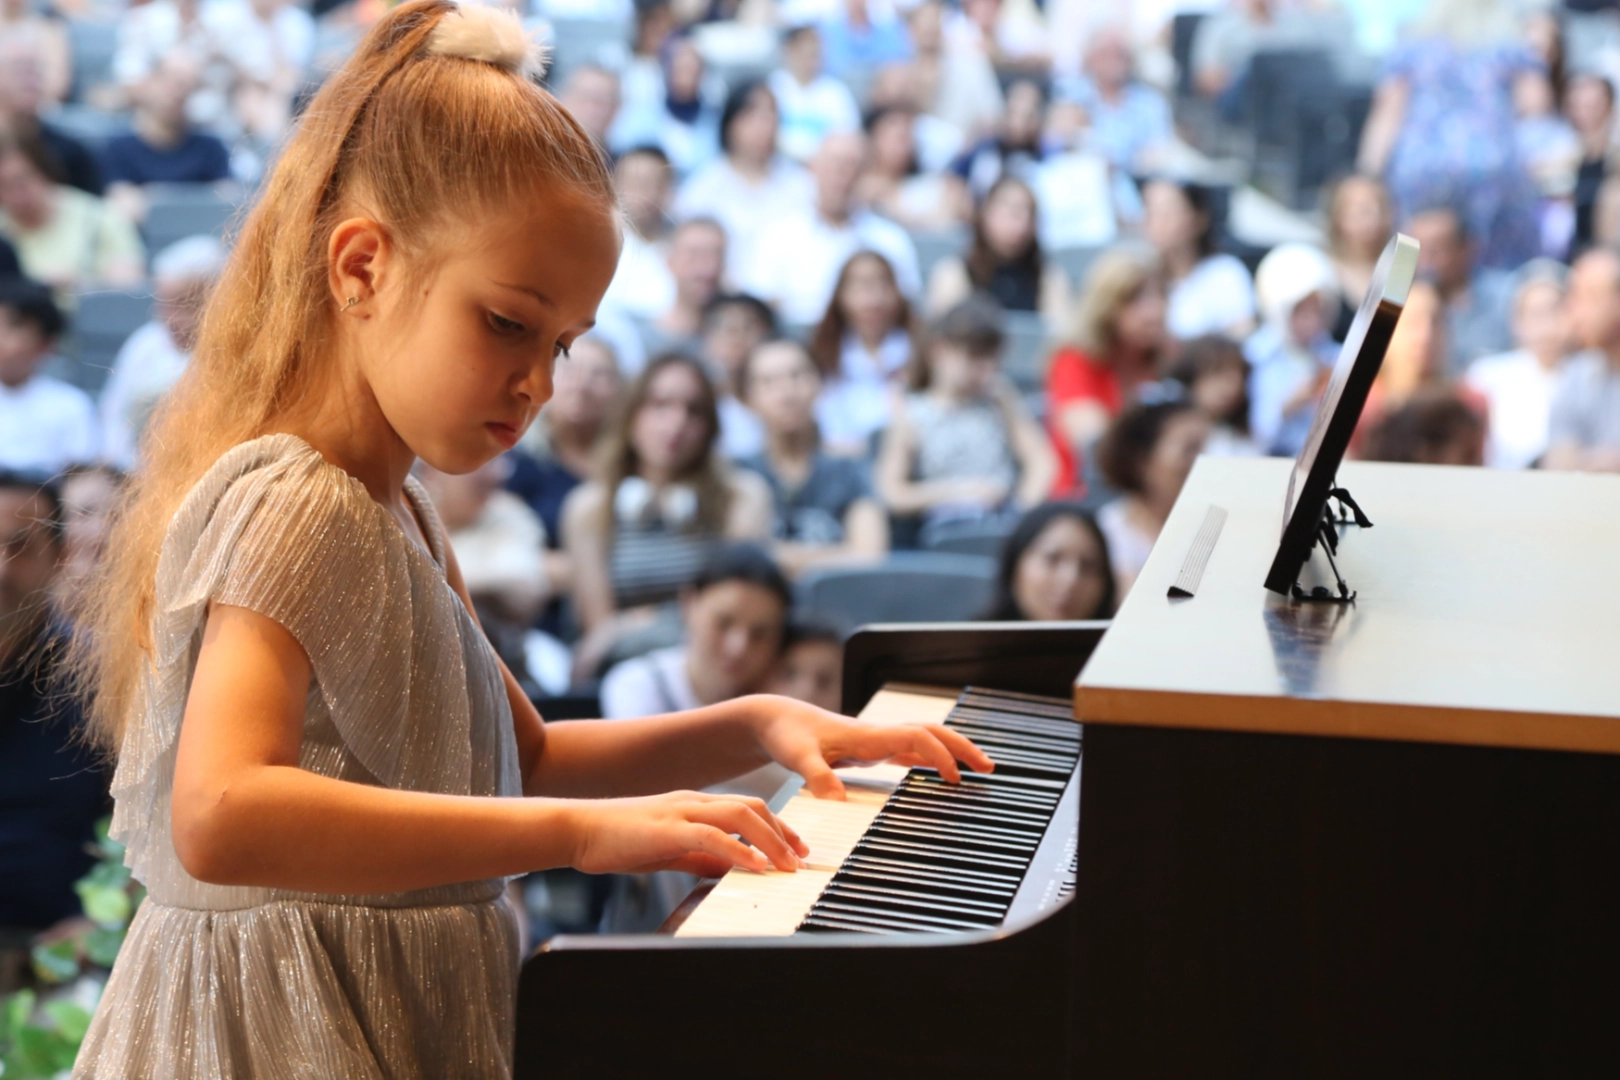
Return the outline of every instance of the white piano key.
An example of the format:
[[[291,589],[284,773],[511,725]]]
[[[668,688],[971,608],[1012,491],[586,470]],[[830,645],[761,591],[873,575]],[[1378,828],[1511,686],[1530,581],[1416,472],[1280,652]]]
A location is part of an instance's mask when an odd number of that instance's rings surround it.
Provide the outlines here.
[[[698,937],[775,936],[791,935],[832,878],[834,872],[806,869],[791,873],[773,870],[761,872],[734,869],[727,874],[675,932],[675,936]]]
[[[813,869],[836,870],[859,840],[871,826],[887,800],[887,792],[848,789],[846,801],[819,799],[802,790],[783,807],[778,816],[799,834],[811,850],[806,860]]]

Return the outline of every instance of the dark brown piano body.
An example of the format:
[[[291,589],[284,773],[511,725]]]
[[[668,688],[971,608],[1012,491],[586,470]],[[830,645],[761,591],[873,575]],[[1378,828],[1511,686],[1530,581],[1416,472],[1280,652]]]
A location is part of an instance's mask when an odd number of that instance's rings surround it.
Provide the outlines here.
[[[947,945],[904,939],[809,937],[725,945],[671,938],[561,938],[525,965],[518,1004],[517,1077],[1059,1077],[1613,1076],[1620,1072],[1620,757],[1239,733],[1091,726],[1085,735],[1077,898],[1021,932],[965,936]],[[1097,626],[931,627],[864,631],[849,643],[844,705],[855,710],[886,680],[979,685],[1046,694],[1065,693],[1100,632]]]

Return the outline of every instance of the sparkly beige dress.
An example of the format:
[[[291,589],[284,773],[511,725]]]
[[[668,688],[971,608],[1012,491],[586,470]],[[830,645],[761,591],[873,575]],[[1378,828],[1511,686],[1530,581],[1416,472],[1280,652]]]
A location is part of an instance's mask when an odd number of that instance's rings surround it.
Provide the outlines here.
[[[299,764],[320,775],[402,789],[465,795],[517,796],[521,786],[509,704],[494,653],[444,576],[445,534],[425,494],[413,479],[406,486],[433,550],[430,557],[358,483],[295,436],[275,434],[233,448],[200,480],[177,513],[163,547],[157,578],[156,664],[146,678],[116,768],[113,835],[127,845],[127,861],[150,892],[132,924],[72,1076],[109,1080],[432,1080],[509,1075],[519,938],[501,878],[397,894],[352,896],[204,884],[185,873],[172,847],[169,810],[178,733],[209,600],[259,611],[293,632],[313,664]]]

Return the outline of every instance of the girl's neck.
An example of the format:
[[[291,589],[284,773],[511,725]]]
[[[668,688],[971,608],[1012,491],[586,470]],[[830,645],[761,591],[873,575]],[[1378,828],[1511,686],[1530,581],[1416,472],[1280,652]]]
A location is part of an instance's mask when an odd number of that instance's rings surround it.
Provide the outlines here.
[[[807,469],[816,449],[816,429],[812,424],[800,429],[788,430],[773,430],[768,433],[767,455],[778,472]]]
[[[868,353],[876,354],[888,337],[890,331],[887,327],[871,326],[863,327],[852,324],[851,329],[857,341]]]
[[[770,161],[769,157],[757,161],[742,154],[735,154],[728,158],[732,167],[743,179],[756,183],[764,181],[768,177]]]
[[[1127,516],[1138,529],[1151,538],[1157,539],[1168,517],[1174,500],[1170,499],[1169,504],[1162,505],[1147,494],[1131,494],[1126,497],[1125,508]]]
[[[1190,275],[1202,259],[1196,247],[1186,246],[1167,252],[1164,258],[1165,266],[1171,279],[1178,281]]]
[[[301,400],[270,424],[270,431],[296,434],[318,451],[324,459],[359,480],[373,499],[391,511],[404,511],[404,483],[416,461],[416,455],[390,426],[368,384],[357,373],[334,370],[333,378],[323,387],[311,387]]]

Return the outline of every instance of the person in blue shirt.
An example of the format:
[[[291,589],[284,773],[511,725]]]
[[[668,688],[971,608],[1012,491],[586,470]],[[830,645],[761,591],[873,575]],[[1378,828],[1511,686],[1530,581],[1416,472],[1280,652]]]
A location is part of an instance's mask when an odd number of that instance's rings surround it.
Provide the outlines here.
[[[821,25],[824,70],[836,78],[844,79],[872,75],[882,67],[911,60],[915,51],[907,26],[887,0],[844,0],[838,12]]]
[[[1088,120],[1083,145],[1120,170],[1135,170],[1150,166],[1152,152],[1168,144],[1173,136],[1171,110],[1163,93],[1134,79],[1129,39],[1120,27],[1106,27],[1094,33],[1087,45],[1083,75],[1058,80],[1054,95],[1081,108]]]
[[[110,139],[103,151],[102,168],[110,189],[109,197],[119,202],[130,198],[129,189],[153,183],[212,183],[231,178],[229,152],[220,138],[193,129],[186,114],[186,103],[196,84],[195,72],[173,60],[134,89],[133,131]]]

